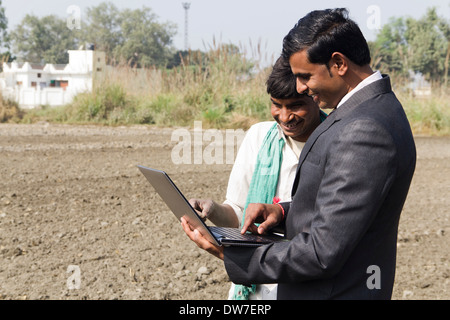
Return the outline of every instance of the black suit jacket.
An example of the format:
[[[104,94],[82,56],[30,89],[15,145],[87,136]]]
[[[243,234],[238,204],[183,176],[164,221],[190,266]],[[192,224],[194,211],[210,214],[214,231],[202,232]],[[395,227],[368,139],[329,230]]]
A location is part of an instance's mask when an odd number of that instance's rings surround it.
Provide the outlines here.
[[[292,194],[292,202],[283,204],[286,214],[285,229],[288,242],[267,245],[254,249],[231,247],[225,248],[225,266],[231,281],[242,284],[278,283],[278,299],[391,299],[396,263],[396,244],[399,219],[410,185],[415,168],[416,152],[413,137],[404,110],[392,91],[389,77],[385,76],[381,79],[355,93],[350,99],[333,112],[313,133],[302,150]]]

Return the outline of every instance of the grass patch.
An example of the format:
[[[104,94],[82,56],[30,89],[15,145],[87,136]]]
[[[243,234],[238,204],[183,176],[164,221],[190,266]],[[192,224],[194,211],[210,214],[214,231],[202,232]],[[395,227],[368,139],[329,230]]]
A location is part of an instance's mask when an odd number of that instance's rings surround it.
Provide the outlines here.
[[[15,103],[0,99],[0,121],[30,123],[41,121],[74,124],[94,123],[108,125],[122,125],[145,124],[163,127],[191,127],[195,121],[202,121],[204,128],[241,128],[245,130],[258,121],[271,120],[269,97],[266,92],[266,80],[271,68],[262,69],[258,67],[259,63],[248,59],[236,48],[226,45],[213,48],[201,59],[188,58],[182,66],[175,69],[135,69],[126,65],[106,68],[102,76],[95,79],[96,86],[91,92],[78,94],[69,105],[53,108],[43,106],[36,109],[21,111]],[[416,98],[406,91],[398,94],[412,127],[414,134],[435,135],[450,135],[450,94],[437,89],[437,93],[425,98]],[[406,87],[398,84],[399,88]]]
[[[4,99],[0,91],[0,123],[12,122],[16,122],[21,121],[25,113],[24,111],[20,109],[17,103],[13,101],[8,99]]]
[[[405,112],[410,122],[414,134],[429,135],[450,135],[450,99],[449,95],[440,93],[441,94],[434,94],[431,96],[423,98],[414,97],[409,95],[404,96],[400,95],[399,98],[405,110]]]

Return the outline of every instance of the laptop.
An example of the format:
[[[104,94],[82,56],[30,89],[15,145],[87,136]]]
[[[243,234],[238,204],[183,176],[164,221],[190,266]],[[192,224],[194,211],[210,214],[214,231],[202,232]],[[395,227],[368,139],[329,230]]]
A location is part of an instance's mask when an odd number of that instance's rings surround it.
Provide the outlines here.
[[[179,220],[183,217],[193,228],[199,230],[201,234],[205,237],[212,243],[217,246],[229,246],[256,247],[274,242],[287,241],[284,237],[277,235],[257,235],[249,233],[242,234],[238,228],[231,228],[211,226],[207,226],[171,179],[166,172],[138,165],[139,169],[147,179],[169,208]]]

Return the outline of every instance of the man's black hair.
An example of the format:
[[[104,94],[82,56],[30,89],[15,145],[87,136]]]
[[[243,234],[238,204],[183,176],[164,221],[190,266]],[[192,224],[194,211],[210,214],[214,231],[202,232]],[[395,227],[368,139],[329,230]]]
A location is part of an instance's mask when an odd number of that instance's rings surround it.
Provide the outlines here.
[[[299,21],[283,40],[283,55],[285,59],[289,59],[295,53],[306,49],[309,62],[316,64],[324,64],[328,66],[331,57],[334,52],[339,52],[343,54],[350,60],[357,65],[362,66],[369,64],[371,60],[370,51],[367,42],[358,26],[353,20],[349,19],[347,9],[343,8],[331,9],[312,11]]]
[[[288,60],[281,56],[275,63],[266,83],[267,87],[267,92],[272,97],[276,99],[290,99],[295,98],[303,96],[297,92],[296,85],[296,79],[292,71]]]

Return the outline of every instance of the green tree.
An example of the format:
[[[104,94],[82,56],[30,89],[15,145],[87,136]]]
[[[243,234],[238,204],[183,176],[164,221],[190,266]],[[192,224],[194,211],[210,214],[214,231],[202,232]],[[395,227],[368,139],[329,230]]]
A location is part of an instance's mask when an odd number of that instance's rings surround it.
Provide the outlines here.
[[[119,46],[114,49],[114,57],[127,59],[128,64],[132,66],[165,66],[171,57],[174,50],[172,46],[172,39],[176,32],[176,27],[170,23],[158,23],[156,15],[152,13],[151,9],[145,7],[142,9],[131,10],[127,9],[123,10],[120,15],[122,36],[122,40]]]
[[[100,5],[86,9],[86,17],[82,20],[81,30],[73,30],[67,27],[67,20],[53,15],[40,18],[33,15],[27,15],[11,34],[14,53],[21,59],[32,62],[61,64],[68,63],[68,55],[67,50],[76,49],[81,44],[94,44],[96,50],[105,51],[110,64],[125,62],[134,67],[155,66],[163,66],[167,65],[175,50],[172,46],[172,39],[176,32],[176,27],[171,23],[159,23],[156,16],[150,8],[120,10],[112,3],[103,2]],[[0,34],[2,29],[2,12],[0,6]]]
[[[210,62],[210,57],[215,51],[203,52],[200,50],[179,50],[173,53],[166,66],[167,69],[171,69],[176,68],[182,66],[184,67],[189,66],[193,66],[200,67],[203,71]]]
[[[450,55],[450,26],[449,21],[438,16],[435,8],[430,8],[423,17],[417,20],[409,17],[391,19],[388,24],[384,25],[378,34],[376,40],[370,44],[374,59],[373,63],[374,67],[391,72],[395,72],[406,77],[410,71],[419,72],[425,75],[428,80],[439,83],[448,81],[448,67]]]
[[[3,48],[9,49],[9,40],[7,32],[8,22],[8,20],[5,14],[5,10],[3,6],[2,5],[2,0],[0,0],[0,48],[5,49]]]
[[[120,20],[119,18],[120,14],[118,9],[114,4],[104,2],[95,7],[86,8],[86,17],[82,21],[83,41],[94,44],[96,50],[104,51],[107,56],[108,62],[111,63],[113,59],[113,50],[119,45],[122,40],[120,25]]]
[[[444,79],[445,61],[449,40],[448,36],[443,33],[441,28],[445,28],[445,24],[448,30],[448,25],[443,18],[439,18],[435,8],[430,8],[423,18],[417,20],[410,18],[406,19],[406,27],[405,37],[408,43],[410,50],[410,66],[412,70],[423,73],[430,80],[439,82]]]
[[[406,25],[403,18],[391,18],[388,24],[384,25],[378,34],[374,43],[369,43],[372,52],[375,65],[375,68],[403,74],[408,73],[408,66],[407,68],[408,61],[407,57],[408,45],[405,36]]]
[[[444,86],[446,89],[448,84],[449,70],[450,50],[450,22],[449,20],[441,19],[439,22],[439,28],[442,33],[443,36],[447,43],[446,53],[445,57],[444,68]]]
[[[173,54],[172,39],[176,32],[176,27],[171,23],[159,23],[156,16],[150,8],[143,7],[142,9],[131,10],[129,9],[119,10],[114,4],[104,2],[97,6],[93,7],[87,9],[87,22],[85,35],[84,39],[88,42],[94,43],[97,49],[106,52],[109,62],[113,63],[125,62],[132,66],[142,67],[147,66],[163,66],[168,63]]]
[[[2,1],[0,0],[0,49],[1,47],[0,56],[0,62],[10,62],[14,60],[15,58],[10,52],[10,45],[9,36],[7,32],[8,22],[8,20],[5,14],[5,10],[3,6],[2,5]],[[2,70],[2,66],[0,64],[0,70]]]
[[[75,31],[70,30],[67,26],[67,21],[54,15],[45,16],[41,18],[27,14],[18,26],[11,32],[10,36],[13,47],[13,51],[20,59],[31,62],[40,63],[47,63],[64,64],[68,63],[68,55],[67,50],[72,50],[77,48],[78,42]]]

